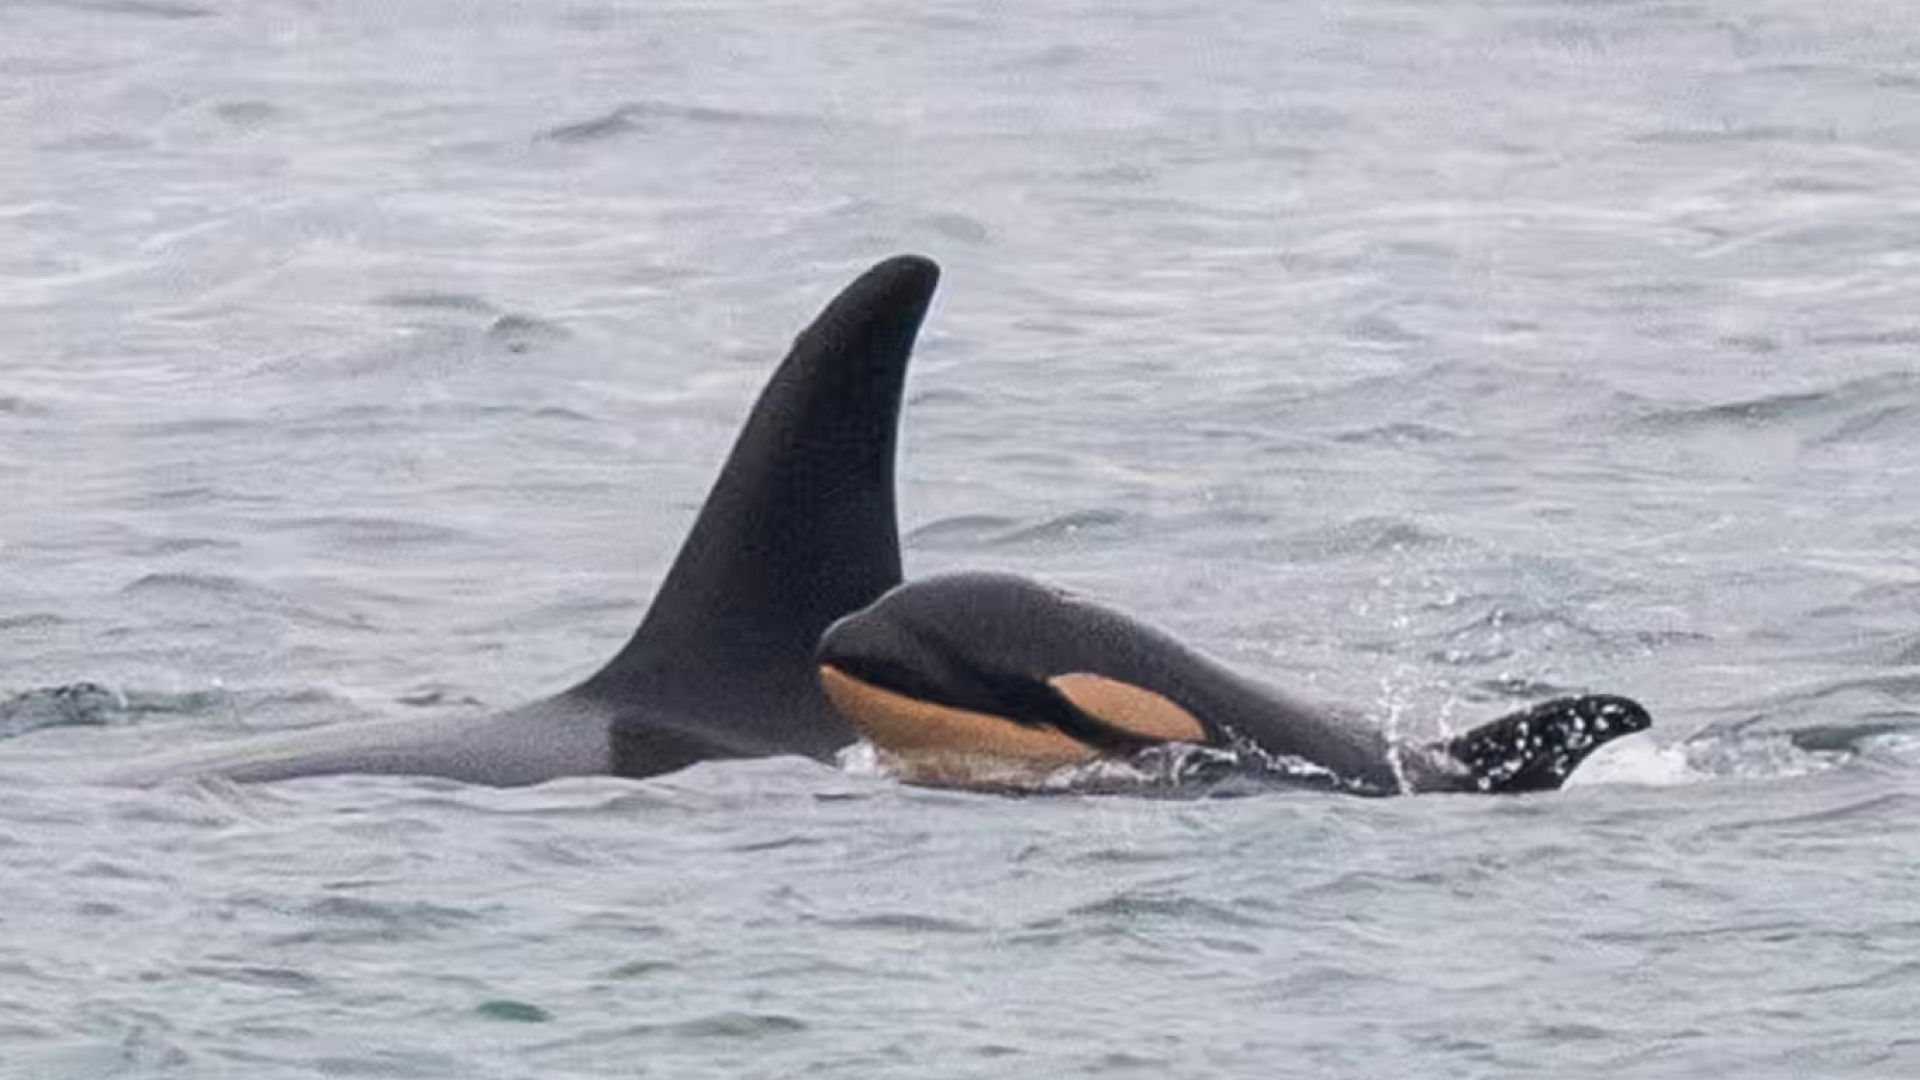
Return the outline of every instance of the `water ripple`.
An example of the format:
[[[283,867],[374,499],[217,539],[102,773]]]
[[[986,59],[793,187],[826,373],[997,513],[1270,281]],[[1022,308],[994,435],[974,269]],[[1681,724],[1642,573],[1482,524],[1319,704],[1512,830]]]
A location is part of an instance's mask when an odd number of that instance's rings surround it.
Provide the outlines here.
[[[623,105],[595,117],[550,128],[538,135],[541,140],[567,144],[594,143],[629,135],[646,133],[670,126],[684,126],[697,129],[771,125],[786,126],[801,122],[799,118],[786,115],[698,105],[688,105],[659,101],[641,101]]]

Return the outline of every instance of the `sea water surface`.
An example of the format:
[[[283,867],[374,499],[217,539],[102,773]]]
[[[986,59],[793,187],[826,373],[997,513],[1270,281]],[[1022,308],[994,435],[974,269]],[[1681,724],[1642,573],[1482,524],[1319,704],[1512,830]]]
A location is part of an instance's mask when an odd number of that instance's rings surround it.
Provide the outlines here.
[[[1906,1077],[1920,1062],[1920,19],[1904,0],[1485,0],[960,2],[16,0],[0,16],[0,1076],[25,1078],[1172,1077]],[[1608,748],[1563,793],[1523,798],[1002,798],[904,788],[862,761],[714,763],[643,783],[591,777],[509,792],[397,777],[113,790],[86,777],[151,750],[311,725],[497,708],[561,689],[612,654],[642,612],[763,377],[818,306],[870,261],[908,249],[947,268],[909,383],[899,481],[909,574],[982,566],[1039,575],[1122,607],[1255,674],[1436,734],[1572,689],[1630,693],[1654,710],[1657,730]]]

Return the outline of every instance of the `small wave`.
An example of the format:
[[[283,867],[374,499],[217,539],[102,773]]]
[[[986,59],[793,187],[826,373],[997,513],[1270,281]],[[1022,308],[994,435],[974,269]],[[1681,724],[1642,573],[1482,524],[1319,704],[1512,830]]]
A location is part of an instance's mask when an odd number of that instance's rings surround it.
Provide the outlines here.
[[[649,978],[682,970],[679,965],[666,960],[647,959],[622,962],[599,973],[599,977],[604,979],[624,981]]]
[[[68,624],[70,620],[64,616],[51,612],[27,612],[19,614],[0,617],[0,632],[17,631],[43,631]]]
[[[156,572],[142,576],[120,589],[120,595],[129,598],[161,602],[177,607],[212,604],[225,608],[268,613],[313,625],[356,630],[370,629],[371,621],[363,616],[334,614],[311,607],[288,595],[233,576],[190,572]]]
[[[980,407],[982,399],[978,394],[959,388],[940,387],[926,390],[917,390],[907,396],[907,403],[912,411],[935,406],[958,406],[972,408]]]
[[[1758,355],[1769,355],[1779,352],[1782,346],[1778,339],[1764,334],[1755,333],[1726,334],[1718,339],[1719,343],[1727,347]]]
[[[1446,546],[1455,539],[1446,534],[1426,529],[1414,522],[1394,517],[1367,516],[1308,530],[1271,542],[1288,562],[1317,561],[1354,556],[1370,556]]]
[[[220,575],[179,572],[157,572],[142,576],[120,589],[121,596],[132,596],[147,592],[189,592],[231,596],[260,591],[235,578]]]
[[[666,125],[678,124],[701,127],[785,125],[795,122],[790,118],[772,114],[698,105],[688,106],[656,101],[641,101],[620,106],[595,117],[550,128],[539,134],[538,140],[566,144],[581,144],[598,142],[653,130]]]
[[[685,1037],[733,1040],[740,1039],[748,1040],[807,1031],[808,1025],[797,1019],[783,1015],[733,1012],[724,1012],[680,1022],[660,1029],[666,1032]]]
[[[1462,434],[1437,425],[1415,422],[1396,422],[1337,433],[1333,435],[1334,441],[1354,445],[1372,445],[1398,447],[1456,442],[1465,438]]]
[[[1892,673],[1829,680],[1811,688],[1795,692],[1776,703],[1775,710],[1802,708],[1814,706],[1830,710],[1830,703],[1838,700],[1853,699],[1895,706],[1920,705],[1920,672],[1903,671]]]
[[[516,314],[503,314],[493,320],[483,332],[487,341],[504,348],[511,353],[520,354],[529,352],[536,348],[564,341],[570,336],[561,324],[532,316]]]
[[[1013,529],[992,541],[993,546],[1044,545],[1079,539],[1089,532],[1105,533],[1127,524],[1131,519],[1129,515],[1117,510],[1091,509],[1066,513],[1029,526]]]
[[[1892,437],[1903,439],[1910,438],[1913,432],[1920,429],[1920,403],[1872,408],[1842,420],[1826,432],[1809,439],[1811,445],[1832,445],[1877,440]]]
[[[1637,657],[1679,646],[1711,642],[1711,636],[1691,630],[1600,625],[1581,617],[1584,606],[1569,607],[1547,603],[1532,594],[1496,593],[1463,598],[1436,610],[1462,609],[1473,613],[1468,619],[1420,637],[1436,646],[1427,658],[1453,667],[1503,660],[1519,652],[1545,652],[1552,646],[1571,641],[1616,656]],[[1523,569],[1523,573],[1556,574],[1568,569],[1542,562],[1539,569]]]
[[[1912,764],[1908,744],[1920,744],[1920,672],[1905,670],[1828,679],[1729,709],[1725,718],[1693,732],[1682,745],[1693,767],[1710,776],[1747,778],[1802,774],[1875,763]]]
[[[446,707],[477,708],[484,707],[484,701],[450,686],[434,685],[398,695],[393,699],[399,704],[415,708],[439,708]]]
[[[1346,337],[1352,341],[1365,344],[1397,347],[1417,344],[1426,340],[1425,336],[1407,329],[1394,319],[1382,313],[1372,313],[1352,320],[1345,328]]]
[[[1088,533],[1105,539],[1133,521],[1130,515],[1116,510],[1090,509],[1070,512],[1035,523],[1024,523],[1016,519],[994,515],[960,515],[940,519],[912,530],[907,537],[908,543],[916,547],[971,549],[1058,545],[1063,542],[1082,540]]]
[[[403,309],[450,312],[491,317],[501,314],[499,309],[484,298],[467,293],[417,292],[400,291],[381,295],[374,298],[372,303],[381,306]]]
[[[270,940],[276,946],[393,943],[430,937],[439,932],[467,925],[481,918],[480,913],[463,908],[420,901],[379,901],[356,897],[330,896],[301,907],[296,914],[316,924],[306,929],[279,935]]]
[[[127,702],[124,696],[99,684],[77,683],[29,690],[0,700],[0,738],[9,738],[46,728],[73,726],[95,726],[108,724],[112,716],[126,712]]]
[[[922,219],[922,224],[945,238],[975,246],[988,244],[992,236],[986,225],[971,217],[956,213],[940,213]]]
[[[430,782],[385,804],[394,812],[422,818],[438,815],[520,818],[583,819],[655,815],[688,809],[693,800],[680,798],[679,792],[659,786],[637,788],[610,777],[571,777],[548,782],[536,788],[502,789],[471,785]]]
[[[960,920],[912,913],[885,913],[844,919],[828,919],[818,920],[821,925],[843,930],[881,931],[915,934],[976,934],[983,931],[983,927]]]
[[[319,978],[297,969],[240,964],[230,965],[193,965],[183,969],[184,974],[203,977],[243,986],[299,992],[318,990],[325,984]]]
[[[1181,423],[1257,433],[1262,443],[1291,454],[1289,446],[1312,447],[1324,440],[1345,443],[1411,447],[1424,442],[1444,443],[1486,435],[1490,416],[1534,426],[1566,429],[1570,423],[1583,430],[1593,419],[1611,415],[1617,390],[1605,381],[1582,374],[1481,362],[1443,361],[1388,375],[1367,375],[1314,388],[1281,382],[1251,388],[1232,399],[1208,403],[1204,415],[1179,416]],[[1283,433],[1287,442],[1275,443],[1275,433]]]
[[[1874,822],[1912,820],[1914,807],[1920,804],[1920,797],[1902,793],[1888,793],[1856,799],[1806,812],[1752,819],[1715,826],[1709,831],[1719,834],[1735,834],[1757,832],[1776,837],[1802,830],[1819,837],[1845,835],[1855,829],[1835,826],[1869,825]]]
[[[1838,130],[1833,127],[1778,125],[1730,125],[1717,128],[1673,128],[1643,133],[1633,137],[1633,141],[1646,145],[1742,145],[1772,143],[1803,143],[1824,144],[1838,141]]]
[[[237,128],[250,129],[262,127],[284,115],[283,110],[269,102],[254,100],[244,100],[220,103],[213,108],[213,113],[223,121]]]
[[[530,1003],[506,999],[494,999],[483,1003],[475,1008],[476,1014],[487,1019],[524,1023],[536,1023],[552,1021],[553,1017],[549,1011],[541,1007]]]
[[[264,418],[213,415],[149,422],[135,425],[134,432],[144,436],[171,437],[219,436],[244,437],[254,432],[270,430],[273,422]]]
[[[1681,429],[1708,426],[1753,426],[1788,420],[1828,408],[1833,398],[1833,391],[1776,394],[1702,407],[1656,411],[1643,418],[1648,425],[1664,428]]]
[[[1693,776],[1702,779],[1764,780],[1805,776],[1828,771],[1845,765],[1856,756],[1854,749],[1808,749],[1788,731],[1699,733],[1678,746],[1686,767]],[[1814,746],[1825,745],[1825,741],[1817,738],[1811,741]]]
[[[235,708],[235,696],[222,688],[175,693],[120,689],[93,682],[78,682],[56,686],[35,688],[0,697],[0,739],[17,737],[38,730],[65,727],[110,726],[142,722],[157,717],[196,717],[231,714]]]
[[[225,538],[174,536],[170,537],[157,537],[128,549],[130,553],[145,557],[167,556],[206,550],[238,550],[242,545],[237,541]]]
[[[1016,526],[1016,519],[997,515],[971,514],[945,517],[911,529],[906,538],[910,546],[939,547],[944,546],[967,547],[986,544],[992,537],[1002,534]]]
[[[1836,993],[1866,990],[1896,989],[1903,990],[1920,982],[1920,961],[1906,960],[1882,966],[1872,974],[1839,982],[1827,982],[1795,988],[1789,992],[1796,995],[1820,997],[1825,1002]]]
[[[1594,645],[1631,646],[1638,649],[1666,643],[1673,635],[1627,632],[1615,633],[1601,630],[1564,611],[1518,597],[1489,602],[1483,610],[1469,620],[1426,637],[1435,644],[1426,654],[1426,660],[1453,667],[1472,667],[1506,660],[1515,656],[1546,651],[1551,644],[1571,640]]]
[[[222,505],[254,507],[275,505],[282,501],[280,496],[249,493],[205,485],[192,485],[144,492],[111,500],[109,504],[138,509],[185,508],[213,507]]]
[[[549,421],[560,421],[568,423],[595,423],[596,418],[587,413],[570,407],[551,405],[545,405],[529,408],[522,406],[481,406],[481,410],[493,413],[511,413],[528,416],[533,419]]]
[[[994,70],[1010,72],[1041,71],[1053,71],[1082,65],[1092,55],[1089,50],[1079,45],[1067,44],[1038,44],[1019,54],[994,64]]]
[[[1557,683],[1529,676],[1504,674],[1476,681],[1471,688],[1477,694],[1469,696],[1478,699],[1509,699],[1519,701],[1536,701],[1578,693],[1582,688],[1570,685]],[[1435,658],[1444,663],[1449,661],[1442,658]]]
[[[1872,184],[1838,177],[1802,174],[1783,176],[1768,182],[1767,187],[1771,191],[1795,195],[1807,194],[1818,195],[1862,195],[1871,193],[1874,189]]]
[[[1793,730],[1786,733],[1789,740],[1798,748],[1811,754],[1859,754],[1870,744],[1892,736],[1920,732],[1920,722],[1868,721],[1823,725]]]
[[[1135,162],[1124,162],[1085,169],[1074,174],[1075,178],[1094,185],[1103,186],[1132,187],[1151,183],[1158,178],[1158,173],[1150,167]]]
[[[378,378],[445,379],[500,370],[507,359],[567,340],[571,335],[558,323],[535,315],[509,312],[481,322],[464,318],[409,320],[386,339],[338,353],[309,352],[273,358],[252,367],[250,377],[289,377],[322,381],[355,381]]]
[[[169,21],[195,20],[216,17],[221,13],[215,8],[170,0],[61,0],[56,6],[92,13]]]
[[[1209,925],[1241,929],[1255,929],[1266,925],[1262,921],[1244,915],[1230,907],[1193,897],[1153,893],[1123,892],[1104,899],[1074,907],[1066,914],[1069,920],[1092,918],[1129,922],[1162,921],[1183,927]],[[1032,929],[1047,929],[1060,924],[1063,919],[1051,918],[1030,923]]]
[[[1895,329],[1853,331],[1816,335],[1810,338],[1810,343],[1821,346],[1882,346],[1909,347],[1920,344],[1920,327],[1904,327]]]
[[[324,515],[276,521],[265,526],[265,531],[316,534],[330,547],[355,548],[382,548],[454,544],[474,539],[462,530],[425,522],[378,516]]]
[[[780,1014],[727,1011],[666,1023],[638,1023],[582,1032],[554,1042],[538,1044],[527,1048],[531,1053],[573,1055],[600,1047],[620,1045],[638,1041],[668,1039],[719,1040],[726,1042],[745,1042],[785,1036],[807,1031],[810,1027],[801,1020]]]
[[[1638,425],[1662,432],[1683,433],[1732,429],[1784,428],[1799,434],[1811,445],[1844,442],[1870,436],[1911,435],[1920,424],[1920,376],[1903,371],[1842,382],[1824,389],[1779,393],[1697,407],[1653,409],[1642,413]]]

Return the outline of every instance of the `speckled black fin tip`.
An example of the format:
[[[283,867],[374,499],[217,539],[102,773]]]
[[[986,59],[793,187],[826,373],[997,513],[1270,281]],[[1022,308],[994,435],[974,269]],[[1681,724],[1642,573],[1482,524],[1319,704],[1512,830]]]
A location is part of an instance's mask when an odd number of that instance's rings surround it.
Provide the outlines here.
[[[1628,698],[1608,694],[1553,699],[1481,726],[1444,743],[1444,750],[1467,769],[1469,789],[1487,793],[1516,793],[1559,789],[1580,763],[1595,750],[1616,738],[1647,729],[1652,724],[1648,710]]]

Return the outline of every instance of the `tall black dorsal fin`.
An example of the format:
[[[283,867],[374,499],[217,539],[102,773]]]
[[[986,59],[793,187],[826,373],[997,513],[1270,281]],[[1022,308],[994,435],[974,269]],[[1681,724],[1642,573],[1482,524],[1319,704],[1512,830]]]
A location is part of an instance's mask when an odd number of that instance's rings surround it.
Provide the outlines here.
[[[612,661],[571,693],[594,698],[686,706],[694,718],[722,714],[748,743],[757,732],[777,750],[826,755],[852,738],[817,690],[812,658],[819,636],[832,621],[872,602],[902,579],[893,487],[898,418],[907,361],[939,277],[937,265],[921,256],[898,256],[874,266],[840,293],[798,338],[757,401],[677,558],[634,636]]]

